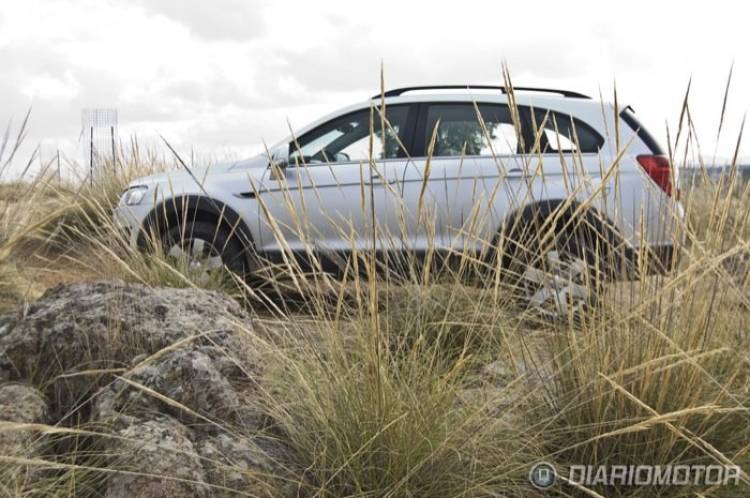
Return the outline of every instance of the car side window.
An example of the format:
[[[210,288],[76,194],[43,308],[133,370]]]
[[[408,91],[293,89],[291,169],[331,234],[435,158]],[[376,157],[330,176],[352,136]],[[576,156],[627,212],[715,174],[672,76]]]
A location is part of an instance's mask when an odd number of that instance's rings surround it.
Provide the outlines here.
[[[428,107],[425,125],[425,150],[426,152],[435,132],[435,141],[433,156],[483,156],[516,154],[520,149],[520,141],[509,110],[506,105],[484,104],[478,106],[480,120],[475,106],[471,103],[433,104]]]
[[[291,166],[297,163],[314,164],[344,162],[362,162],[369,161],[370,136],[372,132],[372,159],[386,159],[402,157],[403,153],[399,141],[403,144],[404,133],[409,107],[404,104],[386,108],[387,121],[385,128],[385,136],[381,131],[381,119],[377,109],[365,109],[337,118],[318,127],[298,138],[297,143],[290,143],[290,162]]]
[[[536,130],[541,129],[540,146],[543,153],[570,153],[574,152],[589,153],[598,152],[604,141],[602,137],[590,127],[568,115],[558,112],[540,109],[534,109],[532,127]]]

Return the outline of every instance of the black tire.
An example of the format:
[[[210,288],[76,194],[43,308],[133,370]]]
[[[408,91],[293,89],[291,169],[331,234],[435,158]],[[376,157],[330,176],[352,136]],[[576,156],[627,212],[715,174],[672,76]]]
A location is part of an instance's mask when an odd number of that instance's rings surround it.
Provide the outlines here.
[[[505,281],[513,291],[522,307],[538,312],[548,318],[557,319],[565,319],[578,316],[582,313],[596,306],[603,287],[604,280],[601,273],[596,268],[597,261],[596,251],[588,247],[591,240],[580,233],[564,232],[556,235],[550,240],[545,240],[536,232],[530,231],[521,236],[511,237],[507,240],[504,255]]]
[[[189,221],[184,225],[171,227],[163,237],[164,250],[168,254],[175,251],[176,246],[180,248],[185,252],[197,257],[198,255],[192,253],[200,251],[202,257],[219,257],[221,261],[221,266],[238,275],[243,277],[247,276],[250,270],[246,256],[246,252],[242,244],[236,236],[232,236],[228,228],[205,221]]]

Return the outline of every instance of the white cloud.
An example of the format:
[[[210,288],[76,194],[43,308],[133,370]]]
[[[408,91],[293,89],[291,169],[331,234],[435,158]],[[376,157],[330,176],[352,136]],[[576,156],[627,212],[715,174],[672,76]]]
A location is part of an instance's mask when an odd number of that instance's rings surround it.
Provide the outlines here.
[[[247,40],[262,36],[265,30],[265,25],[262,18],[264,3],[258,0],[222,0],[202,1],[168,0],[141,0],[140,2],[148,12],[160,14],[185,25],[194,34],[207,40]]]

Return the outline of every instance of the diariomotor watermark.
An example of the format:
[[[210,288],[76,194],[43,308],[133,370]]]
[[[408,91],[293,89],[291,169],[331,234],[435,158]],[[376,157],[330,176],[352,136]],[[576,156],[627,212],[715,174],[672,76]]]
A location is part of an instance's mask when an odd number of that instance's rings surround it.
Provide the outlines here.
[[[529,473],[529,479],[533,485],[540,489],[546,489],[550,487],[557,481],[557,476],[562,481],[575,485],[590,486],[676,486],[699,485],[738,485],[741,473],[739,466],[733,465],[689,465],[685,464],[669,465],[570,465],[567,477],[559,474],[553,465],[547,462],[541,462],[533,465]]]

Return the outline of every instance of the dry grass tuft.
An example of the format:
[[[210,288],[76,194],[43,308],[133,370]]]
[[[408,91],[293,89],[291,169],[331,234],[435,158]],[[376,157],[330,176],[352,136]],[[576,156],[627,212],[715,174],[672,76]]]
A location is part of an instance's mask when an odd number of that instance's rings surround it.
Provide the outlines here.
[[[633,282],[607,283],[600,305],[568,320],[550,321],[525,310],[513,299],[512,277],[498,263],[506,253],[501,245],[490,264],[472,254],[455,254],[455,261],[415,265],[412,259],[385,262],[357,253],[341,280],[318,271],[304,272],[293,262],[275,267],[262,292],[229,275],[206,281],[176,260],[134,250],[114,227],[108,214],[127,179],[164,166],[137,162],[92,186],[60,187],[41,179],[0,188],[0,294],[20,300],[31,295],[24,264],[30,261],[29,247],[50,273],[72,265],[95,277],[118,278],[154,285],[192,286],[227,290],[249,305],[247,310],[274,332],[269,343],[251,345],[262,349],[269,366],[262,380],[262,404],[281,438],[295,451],[301,496],[539,496],[526,477],[531,463],[548,460],[562,470],[577,464],[737,464],[744,470],[741,485],[718,488],[704,485],[652,488],[598,486],[586,490],[558,483],[560,495],[623,496],[746,496],[750,488],[748,478],[750,359],[747,355],[750,324],[750,187],[732,175],[683,190],[687,222],[680,228],[685,240],[676,241],[681,258],[679,268],[665,276],[637,275]],[[64,492],[79,475],[67,468],[51,474],[52,487],[28,489],[25,483],[0,471],[0,480],[10,496]],[[669,145],[676,158],[689,143],[693,128],[674,134],[680,141]],[[541,227],[543,243],[554,243],[557,223]],[[84,469],[89,483],[97,480],[95,462]],[[309,235],[302,212],[292,218]],[[397,279],[390,270],[397,266],[409,269]],[[74,446],[62,460],[75,465]],[[615,175],[617,165],[604,165],[604,175]],[[294,307],[285,298],[292,294],[302,302]],[[96,496],[92,489],[75,488],[82,495]],[[283,230],[276,230],[281,246],[285,248]]]

